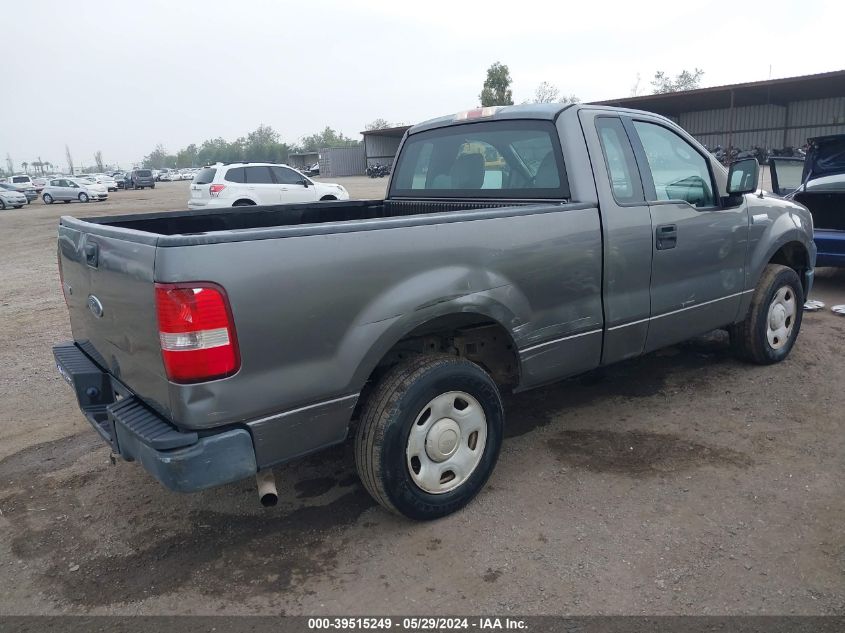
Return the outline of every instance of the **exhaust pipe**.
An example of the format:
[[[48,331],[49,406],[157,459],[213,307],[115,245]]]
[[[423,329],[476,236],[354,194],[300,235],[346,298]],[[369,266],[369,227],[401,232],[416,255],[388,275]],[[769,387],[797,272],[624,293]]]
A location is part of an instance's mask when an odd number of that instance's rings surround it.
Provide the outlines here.
[[[267,469],[257,472],[256,478],[260,503],[264,507],[271,507],[276,505],[278,501],[278,495],[276,487],[275,478],[272,469]]]

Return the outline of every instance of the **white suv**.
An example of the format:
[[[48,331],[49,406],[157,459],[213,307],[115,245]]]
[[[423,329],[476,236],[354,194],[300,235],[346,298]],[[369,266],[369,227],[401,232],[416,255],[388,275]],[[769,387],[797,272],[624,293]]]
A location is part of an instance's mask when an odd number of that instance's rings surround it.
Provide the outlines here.
[[[258,205],[270,205],[331,200],[349,200],[349,194],[342,185],[314,181],[289,166],[269,163],[242,162],[227,164],[222,163],[199,169],[190,187],[191,196],[187,205],[192,209]]]

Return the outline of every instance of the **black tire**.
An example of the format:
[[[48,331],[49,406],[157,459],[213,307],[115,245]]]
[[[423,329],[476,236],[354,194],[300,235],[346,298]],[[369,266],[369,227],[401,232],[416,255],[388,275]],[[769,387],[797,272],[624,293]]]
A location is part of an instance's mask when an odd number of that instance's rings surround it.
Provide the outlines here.
[[[155,184],[152,184],[150,187],[150,189],[154,189],[155,188]]]
[[[78,195],[78,199],[81,203],[85,203],[89,202],[90,199],[88,195],[83,192]]]
[[[256,205],[252,202],[247,200],[238,200],[231,206],[236,207],[250,206],[254,206]]]
[[[321,198],[320,201],[336,201],[337,199],[335,196],[331,195],[326,195]]]
[[[784,360],[789,354],[798,336],[802,322],[804,298],[802,285],[797,273],[789,267],[770,263],[765,269],[752,296],[751,303],[745,319],[729,328],[732,347],[739,357],[750,362],[763,365],[772,364]],[[774,337],[775,348],[770,341],[768,333],[769,325],[770,309],[779,291],[785,288],[785,298],[794,302],[795,308],[794,316],[786,318],[785,324],[790,329],[784,341]]]
[[[444,354],[418,356],[402,362],[389,370],[374,388],[363,405],[361,418],[355,441],[355,456],[358,473],[365,487],[375,500],[389,510],[415,520],[431,520],[453,513],[471,501],[484,485],[495,467],[502,442],[504,413],[498,389],[488,374],[477,365],[467,360]],[[453,391],[463,392],[471,396],[480,404],[486,419],[486,439],[480,460],[464,481],[454,489],[443,493],[428,493],[413,481],[406,452],[412,428],[435,397]]]
[[[68,204],[72,201],[68,200],[64,200],[63,202],[66,204]]]
[[[23,205],[13,205],[15,209],[19,209],[22,208]]]

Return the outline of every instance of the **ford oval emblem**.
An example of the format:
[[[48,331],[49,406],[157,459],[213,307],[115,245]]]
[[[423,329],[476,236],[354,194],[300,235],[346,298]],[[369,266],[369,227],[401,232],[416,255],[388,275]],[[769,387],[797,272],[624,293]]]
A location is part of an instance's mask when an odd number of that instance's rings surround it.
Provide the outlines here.
[[[93,295],[89,295],[87,303],[90,310],[94,316],[98,318],[102,318],[104,309],[102,304],[98,298]]]

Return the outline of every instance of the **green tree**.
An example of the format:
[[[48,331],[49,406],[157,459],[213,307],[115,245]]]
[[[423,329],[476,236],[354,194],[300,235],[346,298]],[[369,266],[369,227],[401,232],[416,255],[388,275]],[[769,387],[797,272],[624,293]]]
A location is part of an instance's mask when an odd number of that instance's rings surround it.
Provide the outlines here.
[[[564,104],[579,103],[580,99],[573,94],[566,96],[562,96],[558,87],[553,84],[544,81],[536,88],[534,98],[529,102],[534,103],[560,103]]]
[[[309,152],[318,151],[323,148],[334,147],[356,146],[359,142],[344,135],[327,126],[322,132],[317,133],[301,138],[298,149],[304,152]]]
[[[695,68],[693,72],[684,70],[673,78],[667,75],[662,71],[656,71],[653,79],[651,82],[654,94],[659,94],[691,90],[699,88],[701,79],[704,73],[703,69]]]
[[[142,166],[149,169],[176,168],[176,157],[173,155],[168,153],[166,149],[162,144],[158,144],[153,151],[142,160]]]
[[[187,167],[192,167],[197,166],[198,152],[199,150],[195,144],[191,144],[177,153],[176,158],[176,165],[178,168]]]
[[[391,125],[386,119],[382,118],[377,118],[369,123],[365,125],[365,130],[369,131],[372,130],[376,130],[385,129],[391,127]]]
[[[487,77],[483,84],[483,88],[480,94],[481,106],[513,105],[512,92],[510,88],[512,81],[510,76],[508,67],[498,62],[496,62],[487,69]]]

